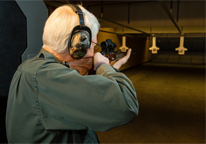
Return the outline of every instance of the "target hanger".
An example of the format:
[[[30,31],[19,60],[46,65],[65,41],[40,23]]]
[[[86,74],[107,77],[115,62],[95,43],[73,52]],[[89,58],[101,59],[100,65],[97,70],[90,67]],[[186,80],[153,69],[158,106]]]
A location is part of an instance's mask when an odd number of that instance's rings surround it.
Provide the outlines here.
[[[152,51],[152,54],[157,54],[157,52],[160,48],[156,46],[156,37],[153,36],[152,39],[152,47],[151,47],[148,49]]]
[[[126,36],[122,36],[122,45],[119,49],[122,51],[120,52],[125,52],[129,49],[126,45]]]
[[[184,44],[184,36],[181,36],[180,39],[180,46],[174,50],[178,51],[179,56],[180,55],[184,55],[185,54],[185,50],[186,52],[187,50],[188,49],[183,46]]]

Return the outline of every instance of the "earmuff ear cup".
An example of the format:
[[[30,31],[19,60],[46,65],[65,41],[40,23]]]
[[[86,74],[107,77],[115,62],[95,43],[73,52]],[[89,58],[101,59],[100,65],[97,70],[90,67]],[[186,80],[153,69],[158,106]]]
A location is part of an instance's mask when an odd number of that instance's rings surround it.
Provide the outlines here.
[[[69,53],[73,58],[78,59],[79,59],[85,56],[87,52],[91,45],[91,40],[92,36],[91,31],[89,27],[85,26],[84,22],[83,13],[81,9],[77,6],[75,5],[71,5],[71,6],[76,13],[77,13],[79,17],[80,25],[76,26],[72,31],[70,40],[68,42],[68,49]]]
[[[70,55],[74,58],[77,59],[79,59],[85,56],[87,52],[88,48],[90,48],[90,36],[88,32],[84,30],[80,30],[80,31],[75,32],[73,36],[71,38],[71,44],[69,50]]]

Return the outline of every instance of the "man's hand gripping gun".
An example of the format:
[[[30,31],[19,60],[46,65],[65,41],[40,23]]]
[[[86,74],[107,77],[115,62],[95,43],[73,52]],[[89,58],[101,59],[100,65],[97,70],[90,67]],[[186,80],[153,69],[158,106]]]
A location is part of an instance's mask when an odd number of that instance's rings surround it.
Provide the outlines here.
[[[127,49],[123,49],[115,51],[114,50],[116,47],[117,46],[116,43],[112,42],[112,40],[111,39],[107,39],[106,41],[101,42],[101,45],[100,43],[101,48],[102,48],[100,53],[106,57],[110,60],[110,63],[112,65],[111,63],[115,63],[113,62],[116,61],[120,59],[126,55],[128,53],[126,52],[128,48]],[[123,44],[122,48],[124,46]]]

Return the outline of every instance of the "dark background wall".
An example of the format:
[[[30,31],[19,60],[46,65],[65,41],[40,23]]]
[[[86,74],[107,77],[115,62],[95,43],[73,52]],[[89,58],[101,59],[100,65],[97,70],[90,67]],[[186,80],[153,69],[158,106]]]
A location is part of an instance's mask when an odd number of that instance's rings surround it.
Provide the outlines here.
[[[26,48],[27,48],[27,29],[26,18],[19,7],[15,1],[1,1],[0,8],[0,15],[1,19],[0,28],[0,45],[1,49],[0,53],[1,55],[0,59],[1,63],[0,68],[1,66],[1,75],[0,92],[2,96],[7,96],[10,82],[15,70],[21,62],[21,56]]]
[[[43,1],[17,1],[13,0],[5,1],[7,0],[1,1],[0,2],[0,49],[1,47],[0,54],[0,79],[1,77],[0,84],[0,107],[1,105],[0,112],[1,116],[0,117],[0,128],[1,126],[0,135],[0,143],[7,143],[5,127],[5,118],[7,99],[10,84],[12,77],[20,63],[26,60],[29,54],[37,54],[41,48],[42,44],[42,38],[43,27],[48,15],[47,9]]]
[[[0,132],[1,138],[1,142],[6,142],[5,125],[5,118],[6,106],[7,98],[10,82],[14,73],[18,66],[21,62],[21,56],[26,48],[27,46],[27,31],[26,18],[19,7],[15,1],[1,1],[0,4],[0,16],[1,20],[0,27],[0,49],[1,47],[0,56],[0,63],[1,61],[0,67],[1,71],[0,72],[1,81],[0,82],[0,89],[1,117],[0,122],[1,128],[2,128]]]

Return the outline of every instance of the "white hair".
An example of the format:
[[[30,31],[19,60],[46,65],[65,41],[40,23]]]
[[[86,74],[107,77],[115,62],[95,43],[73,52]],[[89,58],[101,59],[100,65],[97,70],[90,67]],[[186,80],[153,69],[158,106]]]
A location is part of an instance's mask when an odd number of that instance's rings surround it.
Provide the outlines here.
[[[53,50],[58,53],[63,53],[67,51],[68,49],[68,41],[70,40],[71,34],[72,31],[75,26],[80,25],[79,18],[79,17],[69,5],[65,5],[60,7],[59,7],[50,15],[45,24],[43,36],[43,48],[46,47]],[[86,26],[90,28],[92,35],[92,39],[96,36],[99,30],[100,26],[100,25],[96,17],[91,13],[85,9],[85,8],[80,5],[77,6],[83,11],[84,21]]]

